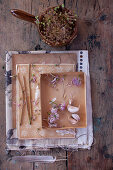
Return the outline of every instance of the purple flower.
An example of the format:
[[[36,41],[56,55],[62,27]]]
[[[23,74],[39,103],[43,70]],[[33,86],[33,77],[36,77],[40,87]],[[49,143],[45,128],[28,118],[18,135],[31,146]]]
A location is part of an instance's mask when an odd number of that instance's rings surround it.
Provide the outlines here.
[[[35,84],[36,80],[36,77],[33,77],[33,81]]]
[[[31,80],[34,84],[36,82],[36,78],[34,74],[33,73]]]
[[[56,118],[52,115],[51,115],[48,117],[49,123],[54,123],[56,120]]]
[[[73,77],[72,83],[73,85],[80,86],[81,84],[81,80],[78,76],[78,79],[76,76],[74,79]]]
[[[60,77],[56,76],[51,80],[51,84],[55,85],[59,79],[59,78]]]
[[[57,113],[55,113],[54,116],[56,119],[59,119],[59,114]]]
[[[66,106],[66,104],[64,103],[60,104],[59,103],[59,108],[61,111],[65,110]]]
[[[51,123],[55,123],[57,119],[58,121],[59,117],[59,114],[57,113],[50,113],[50,115],[48,117],[48,122]]]
[[[57,108],[53,108],[52,106],[51,111],[51,113],[55,114],[56,112],[57,114],[58,109]]]

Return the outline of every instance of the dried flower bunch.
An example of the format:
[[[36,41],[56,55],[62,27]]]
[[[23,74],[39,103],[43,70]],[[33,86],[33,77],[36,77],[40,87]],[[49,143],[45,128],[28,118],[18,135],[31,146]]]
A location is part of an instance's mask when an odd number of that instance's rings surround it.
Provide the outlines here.
[[[50,8],[48,9],[44,15],[40,17],[36,16],[36,22],[39,26],[39,29],[43,37],[46,41],[53,42],[51,43],[55,45],[53,46],[59,46],[60,44],[64,44],[64,46],[73,34],[74,30],[76,26],[76,14],[75,16],[68,10],[64,7],[64,4],[61,5],[56,7]]]
[[[60,104],[55,103],[56,99],[55,97],[54,99],[53,99],[50,101],[51,107],[50,111],[48,113],[48,121],[49,127],[57,127],[57,122],[56,122],[59,118],[59,113],[57,112],[64,111],[66,107],[65,102],[64,102]]]
[[[64,82],[65,78],[64,76],[60,77],[61,76],[51,74],[50,80],[48,81],[50,81],[50,85],[52,85],[52,87],[56,87],[57,84],[60,83]],[[70,86],[74,85],[78,87],[81,86],[82,82],[82,80],[80,76],[76,77],[78,76],[74,77],[73,77],[72,81],[68,82],[66,85],[66,86]]]

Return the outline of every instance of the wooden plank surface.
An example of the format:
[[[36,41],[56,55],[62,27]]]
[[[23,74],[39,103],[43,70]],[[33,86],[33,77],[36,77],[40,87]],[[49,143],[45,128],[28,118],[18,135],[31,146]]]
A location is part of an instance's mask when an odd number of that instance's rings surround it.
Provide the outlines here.
[[[70,6],[74,10],[76,6],[79,18],[79,33],[77,38],[69,48],[70,49],[88,49],[89,53],[90,67],[91,80],[92,92],[93,119],[94,127],[94,138],[96,139],[96,143],[90,151],[83,151],[75,152],[69,157],[68,162],[68,169],[71,170],[96,170],[94,169],[101,170],[112,170],[113,148],[113,138],[112,131],[113,133],[112,120],[113,117],[112,112],[113,88],[112,90],[113,85],[112,78],[113,74],[112,67],[113,45],[112,47],[113,41],[113,1],[102,0],[96,0],[86,1],[78,0],[80,1],[75,0],[72,4],[70,1],[66,1],[66,7]]]
[[[92,97],[93,114],[94,130],[94,136],[96,140],[96,144],[88,151],[81,151],[72,153],[68,160],[68,163],[65,161],[49,165],[42,165],[41,169],[60,169],[64,170],[68,164],[68,170],[82,170],[80,169],[89,170],[112,170],[113,148],[113,137],[112,133],[113,129],[112,122],[113,116],[112,112],[113,108],[112,106],[113,96],[113,77],[112,65],[113,47],[113,0],[85,0],[53,0],[55,1],[49,0],[21,0],[17,1],[13,0],[8,1],[6,0],[0,0],[0,41],[1,39],[0,48],[0,93],[1,97],[0,104],[0,170],[9,169],[27,169],[29,170],[34,169],[38,169],[37,164],[21,163],[23,164],[7,162],[7,159],[11,158],[12,153],[6,154],[5,149],[5,100],[4,102],[5,95],[4,90],[5,80],[4,76],[5,70],[5,50],[19,50],[23,51],[28,50],[38,50],[43,49],[50,50],[70,50],[85,49],[89,50],[90,70],[91,75]],[[78,37],[74,40],[72,44],[62,48],[52,48],[43,43],[39,36],[37,29],[33,24],[20,20],[11,16],[9,10],[13,8],[17,8],[33,14],[37,15],[48,7],[63,3],[64,2],[65,6],[73,11],[78,14],[79,18],[78,23]],[[57,149],[53,152],[46,152],[46,154],[58,155]],[[62,151],[62,156],[66,155],[66,151]],[[15,155],[18,154],[15,150]]]

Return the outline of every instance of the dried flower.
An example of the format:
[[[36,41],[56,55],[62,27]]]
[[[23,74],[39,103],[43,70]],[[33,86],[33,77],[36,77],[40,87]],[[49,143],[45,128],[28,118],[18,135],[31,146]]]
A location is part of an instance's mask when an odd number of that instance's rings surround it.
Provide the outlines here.
[[[48,117],[48,121],[51,123],[55,122],[58,118],[59,120],[59,115],[56,111],[56,113],[52,113],[50,112]]]
[[[76,77],[72,79],[72,84],[78,86],[82,85],[81,84],[81,80],[79,76],[78,78]]]
[[[35,83],[36,81],[36,77],[33,73],[32,75],[31,82]]]
[[[55,76],[51,81],[51,82],[53,85],[57,83],[59,79],[59,76]]]
[[[58,110],[59,111],[60,110],[61,111],[65,110],[66,106],[65,103],[59,104],[59,105],[53,102],[56,101],[56,98],[53,98],[50,102],[50,103],[52,106],[52,107],[48,113],[48,121],[49,127],[56,127],[57,126],[56,122],[59,118]]]
[[[52,106],[51,111],[51,113],[54,113],[52,114],[57,113],[58,109],[59,108],[53,108]]]
[[[50,104],[54,103],[56,100],[56,98],[54,98],[48,103]]]
[[[57,120],[56,119],[53,115],[51,115],[47,118],[49,119],[49,123],[53,123]]]
[[[57,127],[57,123],[52,123],[54,124],[49,123],[49,127]]]
[[[58,121],[59,118],[59,114],[57,113],[55,113],[54,116]]]
[[[61,111],[65,110],[66,106],[66,104],[64,103],[60,104],[59,103],[59,108]]]

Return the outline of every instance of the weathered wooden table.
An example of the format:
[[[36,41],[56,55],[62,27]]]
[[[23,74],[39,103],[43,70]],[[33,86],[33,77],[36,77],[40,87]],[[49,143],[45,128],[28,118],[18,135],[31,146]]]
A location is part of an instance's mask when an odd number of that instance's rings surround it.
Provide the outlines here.
[[[113,58],[112,60],[113,52],[113,1],[111,0],[68,0],[18,0],[0,0],[0,94],[1,98],[0,103],[0,170],[14,170],[25,169],[29,170],[36,169],[46,169],[50,170],[55,169],[62,170],[66,169],[79,170],[112,170],[113,152],[113,139],[112,135],[113,129],[113,125],[112,121],[113,117],[112,111],[113,113],[113,73],[112,66]],[[91,150],[87,150],[75,152],[71,154],[65,151],[61,151],[62,155],[66,156],[70,155],[67,161],[63,161],[57,162],[53,164],[48,165],[48,164],[38,166],[37,164],[33,163],[21,163],[8,161],[12,155],[17,155],[21,153],[15,152],[5,152],[5,87],[5,79],[4,75],[5,71],[5,50],[42,50],[40,49],[53,50],[72,50],[85,49],[89,50],[90,68],[91,77],[92,95],[93,116],[94,128],[94,136],[96,140],[96,144],[92,148]],[[48,7],[58,5],[64,3],[66,7],[77,13],[79,17],[78,24],[78,37],[74,40],[72,44],[62,48],[52,48],[43,43],[38,34],[36,27],[32,24],[18,19],[14,17],[10,14],[10,9],[17,8],[33,14],[37,15]],[[38,152],[39,155],[44,154],[59,155],[58,149],[45,152]],[[34,154],[33,150],[30,154]],[[25,153],[29,155],[29,152]]]

